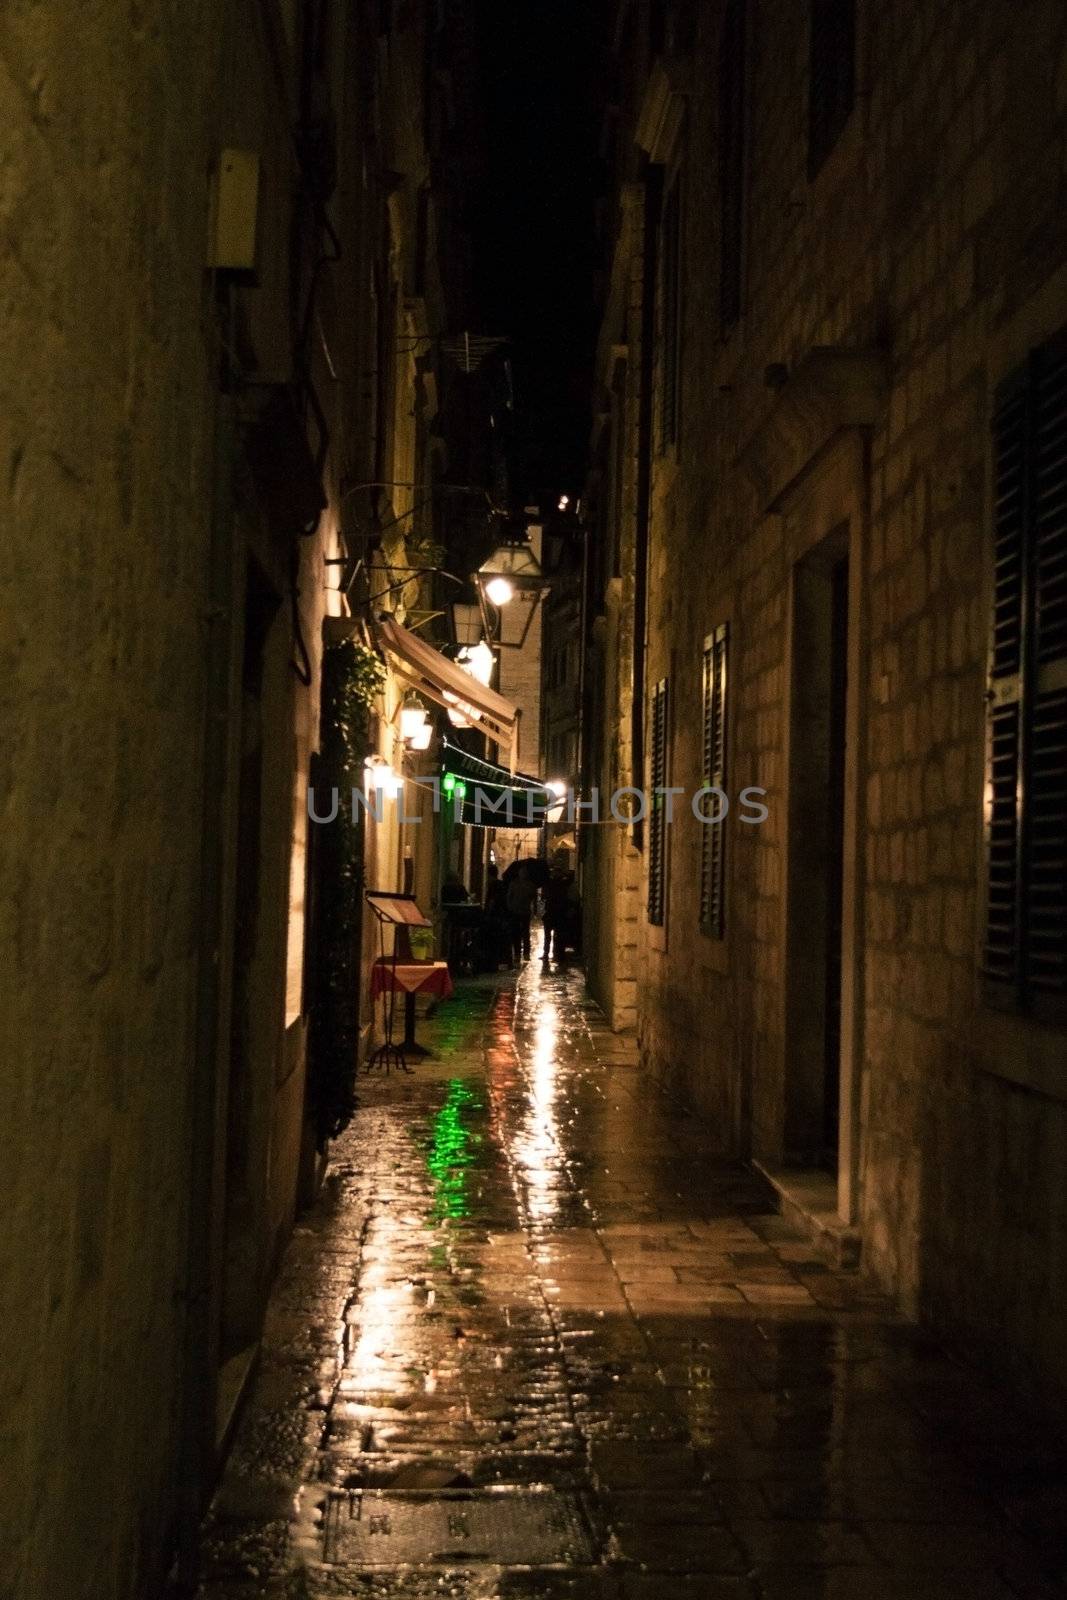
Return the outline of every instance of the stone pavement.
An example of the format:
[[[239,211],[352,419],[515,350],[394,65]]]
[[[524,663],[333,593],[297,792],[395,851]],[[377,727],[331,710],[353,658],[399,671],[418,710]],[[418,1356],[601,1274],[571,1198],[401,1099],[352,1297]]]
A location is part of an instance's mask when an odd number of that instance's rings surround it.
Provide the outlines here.
[[[1034,1600],[1063,1593],[1066,1456],[1022,1414],[900,1320],[858,1277],[832,1272],[781,1222],[762,1187],[740,1167],[709,1160],[701,1126],[651,1087],[585,996],[580,973],[528,966],[519,977],[470,983],[421,1032],[437,1053],[411,1077],[363,1078],[361,1111],[338,1147],[324,1197],[295,1233],[269,1315],[262,1368],[205,1531],[203,1600],[350,1596],[434,1600]]]

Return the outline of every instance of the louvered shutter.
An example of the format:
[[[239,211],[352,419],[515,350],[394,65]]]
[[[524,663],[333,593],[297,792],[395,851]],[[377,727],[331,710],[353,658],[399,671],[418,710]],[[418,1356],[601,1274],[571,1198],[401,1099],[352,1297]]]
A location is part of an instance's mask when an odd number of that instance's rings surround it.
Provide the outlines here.
[[[703,720],[702,785],[726,791],[727,729],[726,693],[727,680],[728,625],[723,623],[704,641],[702,686]],[[715,938],[723,938],[725,930],[725,892],[726,836],[724,821],[701,824],[701,858],[700,921],[705,930]],[[708,799],[706,806],[716,814],[721,808],[721,804]]]
[[[1052,1020],[1067,1020],[1067,343],[1061,340],[1044,346],[1032,363],[1031,510],[1030,590],[1032,598],[1032,710],[1028,720],[1025,847],[1026,931],[1023,955],[1023,981],[1035,1012]]]
[[[650,814],[648,895],[647,906],[648,920],[652,925],[663,926],[665,919],[666,893],[666,800],[662,793],[655,792],[667,787],[668,703],[668,680],[663,680],[654,687],[650,716],[650,789],[648,804]]]
[[[1056,1021],[1067,1021],[1067,344],[1062,338],[1042,346],[999,390],[993,425],[993,584],[987,731],[986,819],[987,891],[984,966],[990,1002]]]
[[[1021,912],[1021,733],[1023,709],[1023,655],[1027,489],[1028,394],[1024,376],[1008,382],[999,390],[993,426],[993,592],[987,727],[986,838],[987,895],[984,963],[992,1000],[1013,1005],[1019,976]]]

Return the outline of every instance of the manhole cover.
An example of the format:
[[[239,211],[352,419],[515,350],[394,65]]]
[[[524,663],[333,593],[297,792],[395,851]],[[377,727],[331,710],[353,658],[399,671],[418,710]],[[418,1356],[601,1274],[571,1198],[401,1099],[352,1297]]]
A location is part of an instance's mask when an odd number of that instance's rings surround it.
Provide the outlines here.
[[[372,1567],[485,1562],[502,1565],[552,1566],[585,1564],[596,1560],[590,1530],[577,1497],[545,1489],[506,1489],[442,1495],[408,1494],[364,1490],[330,1497],[324,1523],[323,1560],[330,1565]]]

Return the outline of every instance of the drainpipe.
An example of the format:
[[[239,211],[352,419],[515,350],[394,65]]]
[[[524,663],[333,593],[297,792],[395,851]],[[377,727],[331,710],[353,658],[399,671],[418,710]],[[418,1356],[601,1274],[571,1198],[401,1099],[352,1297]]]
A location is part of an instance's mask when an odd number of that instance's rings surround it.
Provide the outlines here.
[[[222,1085],[220,1078],[220,1033],[226,977],[224,940],[227,918],[224,885],[229,854],[229,790],[231,729],[233,723],[232,670],[235,617],[234,568],[234,507],[235,401],[225,387],[218,397],[215,424],[213,504],[209,540],[204,654],[205,708],[201,842],[198,919],[199,935],[195,1037],[189,1098],[188,1253],[184,1283],[179,1292],[185,1313],[178,1467],[178,1585],[182,1595],[195,1589],[199,1529],[214,1465],[218,1354],[219,1243],[217,1225],[222,1203],[222,1178],[217,1169]],[[232,287],[225,320],[232,330]]]
[[[657,237],[662,191],[662,168],[650,164],[646,166],[643,242],[643,280],[638,438],[638,466],[636,494],[633,668],[631,743],[632,753],[632,782],[640,788],[644,778],[644,720],[648,566],[650,519],[651,468],[653,445],[653,392],[656,282],[658,259]],[[633,839],[638,848],[643,847],[643,822],[633,823]]]
[[[586,704],[587,682],[587,663],[592,645],[590,595],[591,586],[590,569],[590,532],[588,523],[584,518],[581,524],[582,538],[582,554],[579,587],[579,636],[582,647],[579,653],[579,673],[577,691],[578,725],[576,760],[576,779],[579,797],[588,797],[592,785],[587,782],[589,774],[587,769],[588,709]],[[580,848],[582,832],[580,824],[575,822],[575,860],[580,883],[584,890],[584,850]]]

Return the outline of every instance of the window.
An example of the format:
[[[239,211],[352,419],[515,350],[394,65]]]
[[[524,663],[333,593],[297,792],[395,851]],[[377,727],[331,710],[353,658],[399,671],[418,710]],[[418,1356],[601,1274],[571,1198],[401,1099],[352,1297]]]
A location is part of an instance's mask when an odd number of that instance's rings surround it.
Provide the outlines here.
[[[667,17],[665,0],[653,0],[649,10],[649,45],[650,55],[653,60],[662,53],[666,47],[667,39]]]
[[[983,965],[989,1001],[997,1006],[1067,1023],[1067,337],[1066,333],[1033,352],[1028,362],[999,387],[993,422],[993,582],[987,713],[986,817],[986,916]]]
[[[668,784],[668,682],[664,679],[654,687],[651,706],[650,775],[648,806],[650,818],[649,838],[648,919],[651,924],[661,926],[665,923],[666,893],[666,836],[667,797],[661,792]]]
[[[681,240],[680,181],[676,178],[666,196],[661,229],[660,292],[661,322],[660,450],[666,450],[677,442],[679,432],[681,307],[680,291],[681,273],[680,245]]]
[[[709,636],[704,643],[702,670],[702,787],[726,790],[727,732],[726,688],[727,678],[728,625],[723,623]],[[700,924],[713,937],[721,939],[725,933],[725,886],[726,842],[724,821],[701,823]],[[718,797],[707,796],[702,807],[708,815],[719,816],[724,802]]]
[[[810,23],[808,176],[811,180],[817,175],[842,133],[852,111],[855,95],[856,0],[811,0]]]
[[[686,51],[692,48],[696,29],[696,16],[693,0],[652,0],[649,12],[649,45],[652,58],[664,53],[669,55]]]
[[[746,145],[746,58],[747,0],[728,0],[720,44],[719,81],[720,131],[719,139],[721,256],[720,261],[720,323],[724,332],[736,323],[741,315]]]

